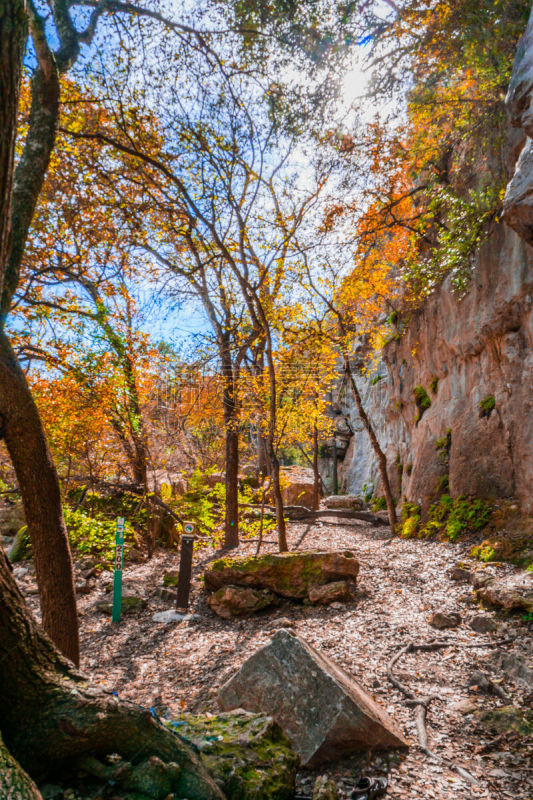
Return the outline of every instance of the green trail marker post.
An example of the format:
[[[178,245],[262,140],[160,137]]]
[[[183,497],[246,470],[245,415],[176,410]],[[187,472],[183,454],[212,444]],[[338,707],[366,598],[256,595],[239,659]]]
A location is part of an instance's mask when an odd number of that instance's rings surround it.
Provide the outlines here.
[[[176,601],[176,607],[179,612],[186,613],[188,608],[192,570],[192,565],[193,549],[195,537],[194,533],[195,529],[195,524],[187,521],[184,525],[184,533],[181,539],[181,545],[180,560]]]
[[[124,543],[124,534],[125,518],[118,517],[116,525],[116,536],[115,559],[113,594],[112,617],[112,622],[119,622],[121,618],[122,598],[122,575],[123,565]]]

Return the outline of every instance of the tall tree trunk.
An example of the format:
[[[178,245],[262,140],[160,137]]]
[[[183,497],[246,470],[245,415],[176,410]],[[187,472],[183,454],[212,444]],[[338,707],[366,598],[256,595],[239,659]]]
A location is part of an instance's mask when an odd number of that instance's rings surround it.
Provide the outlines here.
[[[359,391],[355,382],[349,361],[349,357],[345,352],[344,357],[344,370],[352,392],[360,418],[369,436],[374,451],[378,460],[378,465],[386,501],[390,525],[393,533],[396,525],[396,514],[395,505],[389,482],[386,457],[379,443],[370,421],[364,409]]]
[[[270,474],[270,465],[265,438],[259,429],[257,435],[257,458],[258,472],[265,477]]]
[[[204,800],[224,800],[197,754],[175,734],[156,721],[148,710],[123,705],[114,698],[88,686],[85,678],[73,670],[33,620],[14,581],[4,554],[0,552],[0,685],[4,688],[0,713],[0,730],[5,747],[0,744],[0,763],[7,757],[6,748],[18,764],[13,767],[13,777],[3,776],[4,781],[12,780],[14,790],[23,783],[22,769],[38,780],[43,780],[56,769],[62,777],[70,770],[83,769],[93,775],[105,775],[104,783],[115,782],[119,793],[143,790],[134,786],[136,769],[145,769],[157,770],[169,785],[158,797],[167,794]],[[7,792],[1,796],[20,800],[36,800],[39,796],[30,782],[26,780],[26,786],[17,794]],[[118,753],[127,763],[111,769],[99,760],[112,753]]]
[[[2,296],[12,244],[12,190],[14,178],[15,150],[19,97],[23,57],[27,35],[27,19],[23,0],[12,0],[12,2],[2,2],[0,6],[0,106],[2,110],[2,121],[0,125],[0,299]]]
[[[313,487],[315,510],[318,510],[319,506],[320,488],[320,477],[318,465],[318,431],[316,421],[313,425],[313,469],[314,483]]]
[[[235,377],[230,352],[222,352],[222,369],[224,381],[223,398],[225,433],[225,490],[226,498],[224,547],[229,549],[239,547],[239,507],[238,492],[239,454],[239,419],[236,395]]]
[[[268,451],[271,464],[271,470],[272,490],[274,501],[276,516],[276,520],[278,535],[278,546],[280,552],[288,552],[288,545],[286,535],[286,524],[284,514],[284,506],[280,482],[280,465],[272,443],[269,439],[268,442]]]
[[[0,132],[0,425],[18,480],[33,548],[44,626],[60,649],[77,664],[79,657],[78,630],[71,558],[62,514],[58,479],[48,448],[40,419],[25,378],[4,332],[4,324],[18,283],[24,246],[54,146],[59,110],[59,75],[41,30],[34,24],[32,35],[39,64],[31,80],[32,98],[28,130],[23,150],[14,174],[13,169],[22,61],[27,37],[27,13],[32,13],[32,8],[21,0],[4,0],[0,4],[0,106],[2,113]]]
[[[71,555],[61,507],[60,489],[56,471],[49,451],[39,415],[23,372],[4,333],[0,333],[0,409],[6,445],[14,467],[20,489],[34,557],[44,628],[61,651],[77,665],[79,662],[78,624]]]
[[[225,523],[225,531],[224,548],[234,548],[239,546],[239,512],[238,489],[239,457],[239,434],[236,428],[236,420],[234,423],[227,426],[226,431],[226,447],[225,462],[226,466],[225,477],[226,500]]]

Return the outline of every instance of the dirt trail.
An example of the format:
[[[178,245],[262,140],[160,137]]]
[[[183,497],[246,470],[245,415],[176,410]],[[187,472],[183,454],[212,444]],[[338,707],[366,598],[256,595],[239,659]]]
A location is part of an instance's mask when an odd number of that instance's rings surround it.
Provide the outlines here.
[[[125,590],[146,598],[148,606],[114,626],[93,605],[101,597],[109,576],[101,577],[92,593],[80,598],[82,630],[82,669],[96,682],[130,700],[173,716],[183,711],[217,711],[216,692],[248,656],[269,639],[277,628],[290,627],[345,668],[396,718],[412,745],[407,756],[357,756],[323,769],[347,790],[361,769],[386,770],[390,783],[388,798],[430,799],[476,798],[533,800],[533,744],[514,734],[502,738],[480,726],[472,709],[489,709],[509,703],[498,698],[468,689],[468,678],[475,669],[489,670],[488,662],[501,638],[514,640],[504,648],[510,653],[531,660],[531,625],[518,614],[508,618],[493,614],[499,625],[497,633],[475,633],[468,625],[468,618],[478,611],[469,586],[450,580],[450,568],[467,555],[466,545],[391,538],[387,528],[374,528],[365,523],[335,526],[322,522],[308,529],[303,523],[289,525],[289,547],[301,549],[354,549],[361,562],[358,599],[351,604],[318,608],[290,603],[245,620],[225,621],[213,615],[206,606],[200,578],[203,565],[213,558],[213,551],[196,552],[190,619],[179,624],[155,624],[151,616],[171,604],[159,594],[164,570],[176,567],[176,555],[162,550],[150,561],[125,568]],[[432,703],[428,723],[429,748],[462,765],[478,778],[479,784],[472,787],[454,772],[426,758],[418,747],[412,712],[386,678],[387,665],[394,653],[409,641],[424,642],[445,635],[457,644],[440,652],[408,655],[397,666],[397,675],[416,695],[438,694],[441,699]],[[427,619],[432,611],[459,611],[463,623],[456,629],[439,632],[429,626]],[[532,689],[505,678],[501,684],[515,706],[531,705]],[[301,789],[308,794],[316,773],[301,773]],[[256,543],[243,544],[239,553],[252,553]],[[264,545],[264,552],[276,550],[274,543]],[[497,670],[490,673],[493,678],[503,677]],[[475,643],[484,644],[479,648],[464,647]],[[504,565],[499,572],[513,569]],[[35,608],[35,596],[29,598]]]

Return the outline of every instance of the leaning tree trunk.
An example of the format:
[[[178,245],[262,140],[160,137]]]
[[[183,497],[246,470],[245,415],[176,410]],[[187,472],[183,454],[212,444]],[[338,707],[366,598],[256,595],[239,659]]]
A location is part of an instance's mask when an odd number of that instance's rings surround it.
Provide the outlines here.
[[[312,462],[314,482],[313,486],[314,502],[314,510],[318,510],[320,503],[320,476],[318,464],[318,431],[316,421],[313,425],[313,458]]]
[[[198,756],[181,738],[154,719],[150,711],[134,706],[124,706],[113,696],[88,687],[87,682],[61,655],[31,616],[17,587],[4,554],[0,552],[0,685],[3,691],[0,711],[0,763],[0,796],[20,800],[37,800],[40,796],[25,772],[37,781],[68,779],[69,774],[81,770],[93,777],[115,782],[119,791],[137,792],[141,796],[163,798],[171,794],[196,800],[223,800],[223,796]],[[114,766],[104,763],[105,756],[119,753],[123,762]],[[8,772],[2,773],[2,764],[7,764]]]
[[[367,415],[362,403],[361,397],[356,384],[352,373],[348,355],[344,353],[344,370],[352,392],[355,401],[359,416],[369,436],[374,451],[378,460],[378,465],[386,501],[390,526],[393,534],[396,526],[396,514],[395,505],[388,476],[386,457],[379,443],[370,420]]]
[[[17,476],[33,551],[44,628],[61,651],[77,665],[79,661],[78,625],[71,555],[62,510],[58,477],[47,444],[39,415],[23,372],[5,334],[0,333],[0,412],[5,442]]]

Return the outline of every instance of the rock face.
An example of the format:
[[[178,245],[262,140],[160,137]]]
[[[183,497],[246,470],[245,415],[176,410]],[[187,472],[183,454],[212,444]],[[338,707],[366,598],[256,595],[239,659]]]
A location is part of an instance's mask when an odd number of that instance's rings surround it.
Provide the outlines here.
[[[438,479],[445,473],[452,496],[473,495],[495,498],[515,495],[525,512],[533,512],[533,448],[530,441],[533,428],[533,317],[533,202],[533,12],[518,46],[506,102],[511,122],[508,166],[510,180],[504,203],[504,224],[497,225],[478,253],[467,295],[461,299],[454,294],[448,279],[409,320],[397,319],[397,335],[385,346],[376,381],[357,378],[364,405],[374,425],[379,440],[386,453],[394,494],[426,509],[435,497]],[[342,409],[354,433],[341,469],[341,482],[349,493],[362,494],[365,484],[381,494],[376,459],[348,393]],[[418,387],[424,390],[431,403],[417,423],[414,392]],[[450,449],[444,460],[435,445],[450,430]]]
[[[291,800],[294,796],[296,771],[300,760],[280,728],[271,717],[241,711],[237,713],[225,713],[210,717],[186,714],[174,723],[178,732],[197,746],[204,761],[227,798],[234,800]]]
[[[266,555],[255,558],[225,558],[214,562],[204,574],[206,588],[211,592],[215,592],[225,586],[238,586],[259,589],[267,589],[283,597],[292,598],[307,598],[311,586],[321,586],[325,584],[343,580],[356,581],[359,569],[359,564],[354,554],[350,550],[340,552],[319,552],[289,553]]]
[[[435,612],[429,617],[428,621],[431,626],[438,629],[448,629],[458,627],[461,623],[461,618],[459,614],[455,612],[446,613],[444,612]]]
[[[533,613],[533,574],[520,571],[501,578],[495,578],[484,583],[476,589],[477,596],[488,603],[508,609],[524,609],[526,612]]]
[[[221,617],[228,619],[234,617],[239,617],[248,616],[260,610],[279,603],[278,597],[266,589],[255,589],[228,585],[230,586],[224,586],[215,592],[208,598],[207,602],[211,609]]]
[[[308,468],[293,466],[291,467],[282,467],[281,472],[282,482],[289,484],[282,490],[283,502],[287,505],[300,505],[312,510],[318,507],[320,497],[315,491],[313,470]]]
[[[363,401],[387,457],[393,493],[425,508],[434,501],[442,475],[447,475],[452,496],[464,494],[496,498],[515,495],[524,511],[533,512],[533,448],[530,441],[533,428],[533,401],[530,387],[533,383],[533,250],[510,229],[500,224],[479,251],[469,293],[462,300],[453,293],[448,279],[418,311],[414,312],[400,338],[385,345],[380,372],[385,377],[373,385],[367,378],[356,377]],[[343,394],[343,409],[355,433],[340,471],[341,483],[347,492],[358,495],[370,488],[380,495],[378,465],[349,393]],[[414,388],[423,387],[432,403],[417,424]],[[479,404],[493,396],[494,409],[484,413]],[[448,453],[439,445],[449,430],[450,440]]]
[[[518,45],[506,101],[511,123],[519,132],[515,149],[522,148],[512,176],[507,188],[504,200],[503,219],[529,244],[533,244],[533,140],[533,106],[532,102],[533,96],[533,11],[528,25]]]
[[[357,751],[407,747],[407,743],[393,721],[355,681],[351,676],[299,637],[281,629],[276,633],[271,642],[251,656],[236,674],[220,689],[219,702],[224,710],[239,708],[269,713],[277,720],[299,754],[303,765],[312,766]]]

